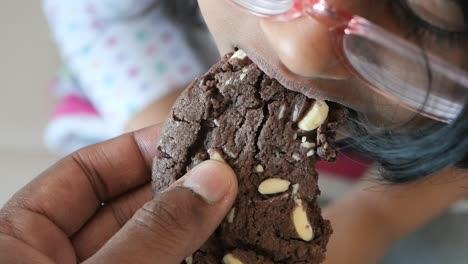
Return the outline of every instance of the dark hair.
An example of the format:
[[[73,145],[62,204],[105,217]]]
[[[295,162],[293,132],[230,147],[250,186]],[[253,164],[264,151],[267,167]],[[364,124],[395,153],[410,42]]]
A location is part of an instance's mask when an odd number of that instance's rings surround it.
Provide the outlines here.
[[[382,175],[386,180],[397,183],[409,182],[423,178],[435,172],[454,165],[460,168],[468,169],[468,101],[459,116],[452,124],[433,123],[417,129],[408,129],[403,125],[392,128],[381,128],[373,126],[363,115],[351,110],[347,125],[353,137],[338,143],[341,148],[350,148],[378,162],[382,168]],[[203,22],[199,15],[197,0],[162,0],[163,7],[169,16],[186,27],[204,27]],[[468,12],[468,2],[463,1],[459,4]],[[468,14],[464,17],[468,20]]]
[[[417,180],[450,166],[454,165],[460,168],[468,169],[468,106],[466,103],[464,109],[456,120],[450,124],[435,123],[421,128],[409,130],[402,128],[384,129],[375,127],[365,120],[365,117],[351,110],[350,118],[348,122],[348,126],[353,136],[351,138],[339,144],[345,148],[349,147],[378,162],[383,169],[382,176],[387,180],[393,182],[400,183]]]

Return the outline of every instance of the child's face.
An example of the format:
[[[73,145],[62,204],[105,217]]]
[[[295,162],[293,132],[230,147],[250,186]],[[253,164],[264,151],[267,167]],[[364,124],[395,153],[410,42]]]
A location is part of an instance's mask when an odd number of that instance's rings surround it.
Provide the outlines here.
[[[294,90],[300,91],[309,96],[338,102],[368,115],[371,119],[400,122],[413,116],[412,112],[378,94],[352,75],[337,58],[332,41],[332,36],[327,28],[310,18],[304,17],[288,22],[276,22],[256,17],[238,8],[225,0],[199,0],[200,8],[222,54],[232,51],[236,47],[241,48],[269,75],[279,80],[283,85]],[[416,20],[420,28],[411,30],[417,31],[428,30],[422,27],[426,26],[440,31],[436,37],[434,32],[425,31],[421,39],[428,40],[423,44],[434,53],[457,65],[466,64],[466,54],[462,47],[467,43],[461,43],[465,38],[455,38],[450,35],[453,30],[466,29],[462,8],[452,0],[400,0],[412,8],[414,17],[410,19],[401,17],[389,4],[392,0],[328,0],[330,5],[362,16],[402,37],[412,34],[409,28],[413,28]]]

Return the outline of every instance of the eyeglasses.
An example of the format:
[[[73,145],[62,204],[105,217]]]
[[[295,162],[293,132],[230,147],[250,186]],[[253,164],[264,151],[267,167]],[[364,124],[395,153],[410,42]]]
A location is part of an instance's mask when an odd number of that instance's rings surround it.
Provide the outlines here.
[[[328,28],[334,36],[334,42],[338,58],[342,60],[343,64],[356,76],[377,92],[411,110],[441,122],[450,123],[455,120],[462,110],[468,96],[468,73],[462,69],[392,33],[362,17],[331,7],[323,0],[230,0],[231,2],[255,15],[280,21],[287,21],[306,15],[311,17]]]

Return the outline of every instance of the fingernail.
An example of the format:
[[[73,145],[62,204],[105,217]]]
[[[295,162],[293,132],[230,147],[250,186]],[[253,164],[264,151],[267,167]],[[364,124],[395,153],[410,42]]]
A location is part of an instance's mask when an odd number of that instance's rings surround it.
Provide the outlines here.
[[[205,161],[191,170],[186,176],[186,178],[183,183],[183,187],[189,188],[194,192],[199,195],[205,200],[209,203],[218,203],[227,195],[231,188],[232,184],[232,179],[229,175],[230,172],[227,172],[225,165],[218,161]]]

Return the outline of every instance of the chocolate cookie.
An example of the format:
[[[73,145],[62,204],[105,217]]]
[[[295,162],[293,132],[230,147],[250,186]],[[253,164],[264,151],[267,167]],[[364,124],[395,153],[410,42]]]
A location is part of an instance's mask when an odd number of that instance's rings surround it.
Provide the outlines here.
[[[186,261],[190,263],[223,263],[227,264],[282,263],[320,263],[324,260],[327,242],[332,231],[329,221],[323,219],[316,199],[320,192],[317,186],[317,173],[313,166],[321,159],[331,161],[337,159],[334,144],[335,132],[344,118],[344,110],[336,105],[310,99],[301,94],[286,89],[275,80],[268,77],[239,50],[234,55],[226,56],[207,73],[194,81],[178,100],[162,134],[159,148],[162,154],[154,160],[153,187],[156,192],[161,191],[196,165],[209,158],[225,160],[235,171],[239,180],[239,194],[234,206],[216,232],[205,245]]]

